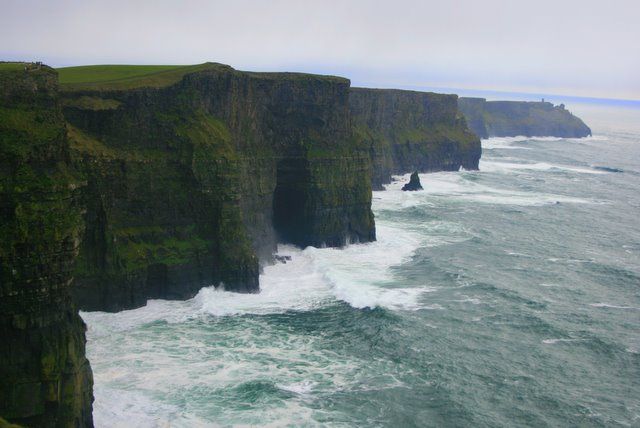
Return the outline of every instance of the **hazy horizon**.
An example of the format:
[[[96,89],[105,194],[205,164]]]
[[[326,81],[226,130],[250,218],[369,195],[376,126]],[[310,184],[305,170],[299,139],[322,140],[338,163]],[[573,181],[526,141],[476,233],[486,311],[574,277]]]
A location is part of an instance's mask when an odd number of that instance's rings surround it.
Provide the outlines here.
[[[190,64],[212,61],[224,63],[243,70],[294,71],[340,75],[350,78],[355,86],[445,89],[530,94],[555,94],[563,96],[640,101],[640,57],[634,44],[640,37],[640,28],[634,21],[640,13],[640,3],[624,0],[608,4],[595,1],[566,1],[559,4],[549,0],[526,4],[495,0],[479,3],[464,0],[455,5],[436,2],[398,1],[391,4],[364,1],[309,3],[280,0],[267,3],[242,0],[232,4],[192,0],[177,3],[168,1],[139,1],[134,4],[121,0],[107,2],[64,0],[51,1],[33,0],[20,1],[2,0],[3,13],[0,17],[0,60],[40,60],[55,67],[92,64]]]

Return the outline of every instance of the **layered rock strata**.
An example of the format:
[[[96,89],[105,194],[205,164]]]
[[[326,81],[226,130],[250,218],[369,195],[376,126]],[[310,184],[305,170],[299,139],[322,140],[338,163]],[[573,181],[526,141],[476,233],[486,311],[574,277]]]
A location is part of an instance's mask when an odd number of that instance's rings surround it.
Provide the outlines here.
[[[68,141],[58,95],[56,71],[45,66],[22,66],[12,69],[0,69],[0,371],[0,416],[11,422],[27,426],[50,427],[92,427],[92,372],[85,355],[85,325],[70,297],[73,263],[78,250],[82,229],[81,182],[72,168]]]
[[[227,66],[212,64],[203,70],[188,74],[169,87],[117,90],[75,89],[64,92],[65,116],[68,122],[74,162],[87,178],[88,185],[84,193],[86,208],[86,229],[76,273],[75,296],[81,307],[90,310],[118,310],[143,305],[148,298],[187,298],[205,285],[222,284],[227,290],[258,292],[259,261],[269,262],[278,241],[302,246],[341,246],[348,242],[366,242],[376,239],[371,205],[370,164],[366,147],[352,132],[349,115],[349,81],[343,78],[287,73],[242,73]]]
[[[372,184],[374,189],[383,190],[383,185],[390,182],[392,174],[412,172],[456,171],[462,168],[470,170],[477,169],[481,153],[480,140],[468,129],[465,121],[458,111],[456,95],[441,94],[401,90],[352,88],[350,98],[350,107],[352,120],[355,132],[367,145],[372,161]]]
[[[189,298],[203,286],[220,285],[231,291],[258,292],[260,265],[272,262],[277,242],[306,246],[341,246],[351,242],[368,242],[376,239],[371,203],[371,187],[381,188],[395,172],[477,169],[481,146],[458,113],[456,96],[389,90],[352,89],[344,78],[290,73],[247,73],[219,64],[205,64],[140,79],[87,84],[66,84],[59,88],[55,71],[43,65],[0,65],[0,208],[2,213],[0,251],[0,371],[0,417],[29,426],[91,426],[92,375],[85,353],[85,328],[74,302],[86,310],[115,311],[142,306],[151,298]]]

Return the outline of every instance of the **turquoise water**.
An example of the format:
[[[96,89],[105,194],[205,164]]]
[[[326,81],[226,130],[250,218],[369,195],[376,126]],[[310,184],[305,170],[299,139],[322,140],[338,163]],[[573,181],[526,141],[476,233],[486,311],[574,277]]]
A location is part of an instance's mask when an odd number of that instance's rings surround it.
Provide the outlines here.
[[[82,313],[88,324],[88,351],[95,377],[95,421],[97,426],[168,426],[177,427],[246,425],[299,426],[640,426],[640,132],[592,123],[595,137],[579,140],[547,138],[496,138],[485,140],[480,172],[421,174],[424,192],[400,192],[403,177],[383,192],[373,192],[379,242],[340,249],[279,248],[293,260],[265,268],[260,295],[239,295],[206,288],[190,301],[151,301],[146,307],[117,314]]]

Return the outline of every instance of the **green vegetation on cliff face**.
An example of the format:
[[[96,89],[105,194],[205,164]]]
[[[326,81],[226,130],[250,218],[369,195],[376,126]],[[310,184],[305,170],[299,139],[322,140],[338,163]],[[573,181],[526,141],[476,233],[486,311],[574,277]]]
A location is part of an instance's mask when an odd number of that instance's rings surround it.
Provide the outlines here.
[[[459,110],[464,114],[471,129],[482,138],[487,138],[493,136],[551,136],[569,138],[579,138],[591,135],[591,130],[583,121],[566,110],[563,105],[555,106],[548,102],[491,101],[487,101],[482,98],[459,98]]]
[[[374,189],[382,189],[383,184],[390,182],[392,174],[404,173],[414,171],[426,172],[439,171],[455,171],[463,167],[467,169],[477,169],[481,151],[479,139],[468,129],[464,119],[457,113],[457,95],[450,95],[398,90],[352,88],[350,98],[350,106],[352,121],[358,137],[366,143],[372,160],[372,181]]]
[[[77,266],[74,294],[82,308],[112,310],[140,306],[149,298],[184,298],[192,295],[203,286],[222,283],[230,291],[258,291],[259,260],[269,261],[278,240],[301,245],[335,245],[376,239],[371,209],[370,166],[366,147],[352,135],[348,110],[349,81],[340,78],[288,73],[243,73],[226,66],[212,65],[184,75],[179,81],[164,87],[114,88],[111,83],[86,89],[65,88],[63,103],[71,141],[73,163],[87,180],[84,196],[86,228]]]
[[[91,426],[92,378],[90,366],[85,357],[85,326],[71,301],[69,293],[73,267],[82,228],[81,206],[79,200],[79,181],[71,168],[64,121],[57,96],[56,72],[48,67],[34,67],[25,72],[25,64],[15,67],[0,67],[0,209],[2,216],[0,227],[0,368],[0,415],[9,421],[30,426]]]
[[[86,229],[77,266],[74,293],[81,307],[88,309],[115,310],[143,305],[148,298],[184,298],[193,295],[200,287],[222,282],[230,288],[240,291],[256,291],[258,283],[258,262],[241,222],[241,213],[233,186],[238,184],[239,176],[236,157],[230,146],[228,132],[220,121],[197,112],[182,119],[170,114],[151,114],[150,126],[167,127],[166,135],[158,135],[157,146],[153,147],[140,133],[123,145],[119,135],[112,136],[110,129],[91,135],[73,125],[69,126],[74,162],[87,179],[87,186],[83,194],[87,209],[85,216]],[[127,127],[127,112],[120,112],[124,117],[114,120]],[[84,113],[77,111],[69,116],[72,121]]]
[[[229,291],[257,292],[260,262],[270,262],[278,241],[303,246],[334,246],[375,240],[375,226],[371,208],[372,164],[377,187],[394,172],[476,168],[480,152],[478,141],[458,115],[454,96],[395,91],[350,90],[348,80],[337,77],[289,73],[245,73],[217,63],[192,66],[98,66],[61,69],[62,86],[59,91],[56,71],[40,64],[0,63],[0,73],[0,309],[0,417],[29,426],[91,426],[92,374],[85,356],[85,327],[72,300],[87,310],[115,310],[141,306],[150,298],[187,298],[203,286],[223,284]]]
[[[15,424],[14,424],[7,422],[4,418],[0,417],[0,428],[23,428],[22,426]]]

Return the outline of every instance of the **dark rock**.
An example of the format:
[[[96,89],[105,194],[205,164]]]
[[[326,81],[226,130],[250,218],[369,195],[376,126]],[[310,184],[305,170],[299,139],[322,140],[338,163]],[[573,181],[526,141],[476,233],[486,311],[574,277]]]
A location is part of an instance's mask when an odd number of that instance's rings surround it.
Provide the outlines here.
[[[402,188],[403,191],[412,191],[423,190],[423,187],[421,185],[419,175],[417,171],[411,174],[409,183],[405,184]]]
[[[74,261],[77,254],[82,228],[80,189],[82,185],[69,161],[69,144],[57,94],[57,76],[54,70],[45,66],[19,68],[15,71],[0,70],[0,195],[0,415],[8,421],[26,426],[51,427],[92,427],[92,372],[85,355],[85,326],[69,296]]]
[[[291,256],[275,255],[274,258],[277,262],[284,263],[288,263],[286,262],[291,261]]]
[[[0,348],[0,415],[9,421],[30,426],[92,426],[92,373],[85,355],[85,326],[72,299],[83,309],[114,311],[142,306],[150,298],[181,299],[193,296],[203,285],[220,284],[235,292],[258,292],[260,263],[270,263],[278,241],[302,246],[335,246],[375,240],[375,224],[371,208],[372,184],[378,189],[396,172],[477,169],[481,151],[478,138],[469,131],[463,118],[458,115],[456,96],[391,90],[351,89],[348,79],[291,73],[247,73],[217,64],[205,64],[163,85],[74,84],[58,89],[56,71],[41,65],[0,71]]]
[[[370,162],[366,145],[353,136],[348,108],[349,80],[335,77],[285,73],[244,73],[227,66],[212,64],[165,87],[126,89],[64,89],[65,116],[69,123],[74,165],[85,174],[88,184],[84,192],[86,228],[76,271],[75,299],[82,309],[115,311],[144,305],[148,298],[189,298],[205,285],[224,284],[226,291],[257,292],[260,263],[270,263],[278,240],[300,246],[341,246],[349,242],[367,242],[376,239],[371,203]]]
[[[349,101],[353,125],[356,135],[367,144],[372,162],[372,186],[374,190],[384,190],[383,184],[390,183],[392,174],[403,174],[414,171],[424,172],[447,171],[458,171],[461,167],[470,170],[476,170],[481,156],[480,139],[469,130],[463,117],[459,114],[456,95],[389,89],[376,89],[352,88]]]
[[[12,424],[6,421],[4,418],[0,417],[0,428],[24,428],[16,424]]]

